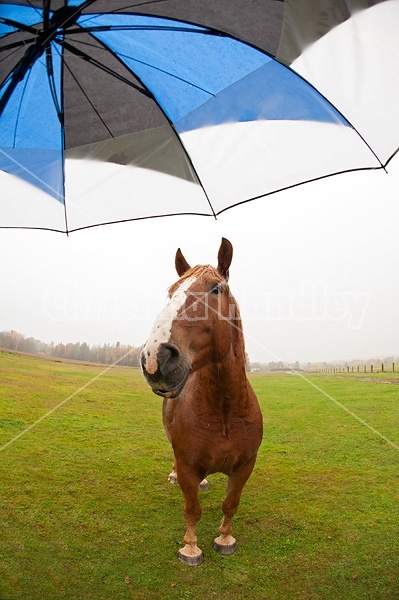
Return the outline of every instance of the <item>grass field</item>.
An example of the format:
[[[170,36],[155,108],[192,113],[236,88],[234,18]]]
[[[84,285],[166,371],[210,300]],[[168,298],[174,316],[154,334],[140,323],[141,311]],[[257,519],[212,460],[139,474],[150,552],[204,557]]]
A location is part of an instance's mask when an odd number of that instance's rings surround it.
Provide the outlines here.
[[[233,556],[223,557],[211,551],[221,517],[220,505],[224,496],[225,478],[220,475],[210,476],[211,490],[202,494],[203,515],[197,534],[206,558],[202,566],[190,569],[176,560],[185,530],[180,489],[166,482],[173,457],[161,425],[161,400],[150,392],[138,371],[126,368],[112,368],[99,377],[101,367],[63,363],[0,353],[0,471],[1,493],[0,520],[0,600],[87,600],[218,598],[229,599],[399,599],[399,388],[397,383],[386,384],[322,375],[252,375],[252,381],[264,413],[265,436],[254,472],[246,487],[234,525],[239,548]],[[19,438],[15,437],[41,418],[37,424]]]

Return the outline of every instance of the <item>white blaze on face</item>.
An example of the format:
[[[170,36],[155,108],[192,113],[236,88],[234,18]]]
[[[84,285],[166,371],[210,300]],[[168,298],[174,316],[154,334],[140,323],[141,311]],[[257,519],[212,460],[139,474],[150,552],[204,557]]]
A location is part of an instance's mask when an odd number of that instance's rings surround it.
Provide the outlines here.
[[[186,292],[195,281],[196,277],[189,277],[184,281],[174,293],[156,319],[147,342],[146,343],[143,352],[145,359],[145,369],[149,374],[153,374],[158,370],[157,359],[157,353],[160,344],[167,343],[170,339],[171,331],[173,322],[176,317],[179,310],[184,304],[187,298]]]

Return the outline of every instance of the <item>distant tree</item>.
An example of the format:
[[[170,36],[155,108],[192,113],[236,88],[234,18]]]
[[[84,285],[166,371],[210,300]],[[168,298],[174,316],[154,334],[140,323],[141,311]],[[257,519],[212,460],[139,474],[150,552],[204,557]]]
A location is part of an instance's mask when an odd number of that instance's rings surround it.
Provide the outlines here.
[[[12,330],[10,334],[11,344],[11,349],[16,350],[22,350],[23,345],[25,337],[20,333],[13,330]]]
[[[53,340],[49,343],[47,343],[36,340],[37,342],[38,352],[42,353],[48,356],[55,356],[55,344]]]
[[[122,354],[121,349],[120,342],[118,341],[115,348],[113,355],[113,363],[118,363],[121,358]]]
[[[65,347],[65,350],[64,354],[65,358],[70,359],[74,358],[73,357],[74,349],[74,345],[71,343],[67,343]]]
[[[130,366],[135,367],[137,367],[136,368],[140,366],[140,356],[142,348],[143,347],[132,347],[129,352],[130,362]]]
[[[57,344],[54,349],[54,355],[58,357],[63,358],[65,357],[65,346],[62,342],[58,344]]]
[[[106,364],[107,360],[106,351],[104,347],[99,345],[95,347],[94,352],[95,362]]]
[[[80,345],[79,354],[79,360],[85,360],[85,361],[89,360],[90,354],[90,349],[87,343],[85,342],[84,342]]]
[[[30,338],[25,339],[23,346],[23,351],[29,353],[33,353],[33,354],[37,352],[37,346],[36,341],[34,338],[30,337]]]
[[[261,370],[261,366],[260,362],[253,362],[249,363],[249,370],[252,371],[259,371]]]

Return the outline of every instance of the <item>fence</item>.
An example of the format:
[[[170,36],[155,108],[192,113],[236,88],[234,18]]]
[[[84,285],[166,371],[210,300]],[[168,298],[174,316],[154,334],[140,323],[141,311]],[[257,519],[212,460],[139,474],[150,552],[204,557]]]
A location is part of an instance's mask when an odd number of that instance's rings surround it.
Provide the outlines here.
[[[370,364],[366,365],[349,366],[331,367],[332,366],[319,369],[315,369],[316,372],[323,373],[387,373],[399,373],[399,365],[394,362],[389,364],[381,363],[377,365]]]

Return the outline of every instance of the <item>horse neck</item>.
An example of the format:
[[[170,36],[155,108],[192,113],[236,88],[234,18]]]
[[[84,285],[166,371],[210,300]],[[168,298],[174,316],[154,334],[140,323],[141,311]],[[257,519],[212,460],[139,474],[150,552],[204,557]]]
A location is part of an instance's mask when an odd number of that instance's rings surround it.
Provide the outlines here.
[[[239,404],[242,402],[246,403],[246,393],[248,381],[246,374],[246,356],[240,316],[237,306],[236,318],[232,323],[232,329],[231,342],[226,356],[220,362],[211,363],[202,370],[201,376],[207,383],[210,401],[214,398],[217,403],[221,397],[229,398],[233,402]]]

